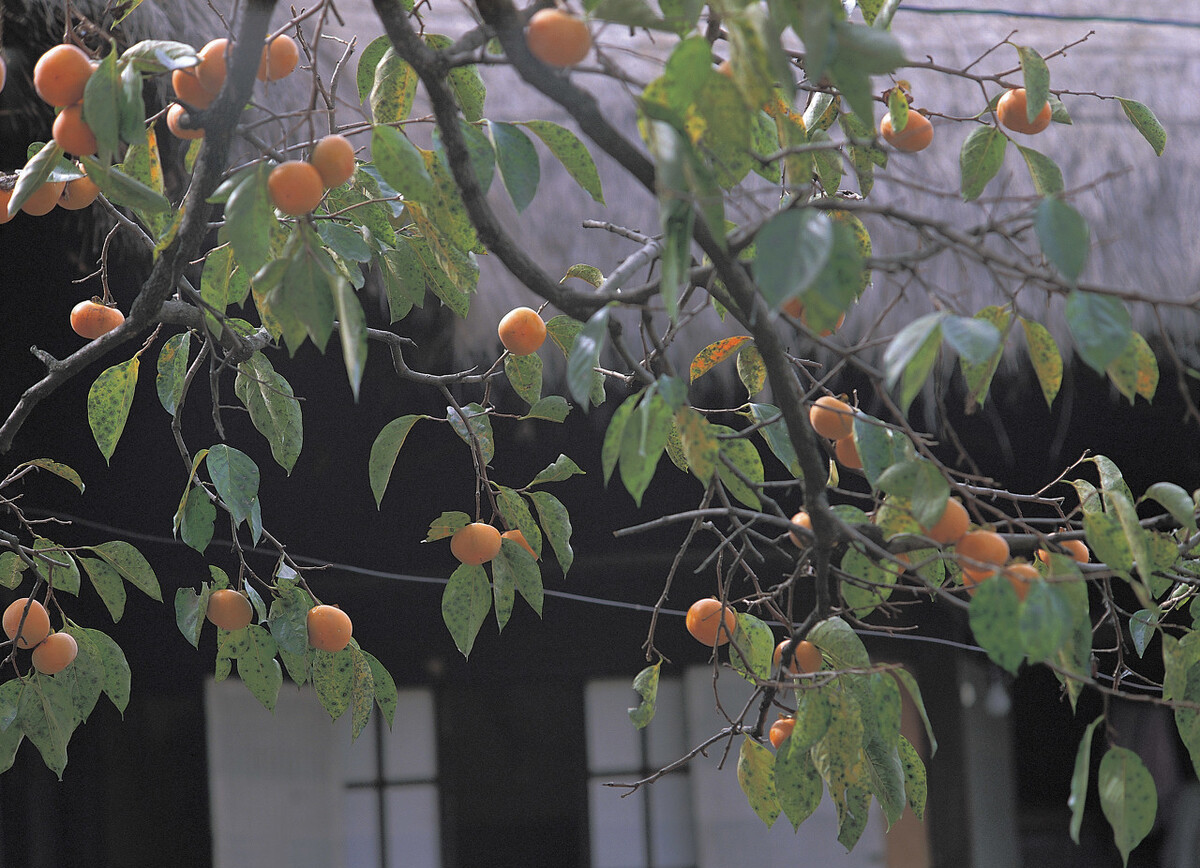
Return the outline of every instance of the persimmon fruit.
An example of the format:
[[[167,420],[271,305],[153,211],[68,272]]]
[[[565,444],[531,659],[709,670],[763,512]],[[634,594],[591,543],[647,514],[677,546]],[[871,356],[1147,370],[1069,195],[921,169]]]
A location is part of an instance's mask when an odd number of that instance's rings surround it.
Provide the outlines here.
[[[62,671],[74,661],[78,654],[78,644],[73,636],[65,632],[56,632],[51,634],[34,649],[31,656],[32,665],[41,674],[52,675]]]
[[[185,140],[192,140],[204,138],[205,132],[203,128],[191,128],[182,126],[182,120],[186,113],[186,109],[180,103],[172,103],[166,114],[166,120],[169,131],[177,138]]]
[[[121,325],[126,317],[117,309],[92,299],[78,302],[72,310],[70,320],[72,329],[82,337],[91,340],[101,337]]]
[[[69,106],[80,102],[83,98],[85,88],[94,68],[88,55],[78,47],[70,44],[62,44],[53,47],[40,56],[34,67],[33,78],[35,90],[44,101],[54,106]]]
[[[498,335],[505,349],[515,356],[525,356],[536,352],[544,342],[547,332],[545,323],[536,311],[528,307],[517,307],[503,316],[498,325]]]
[[[854,411],[848,404],[835,397],[826,395],[817,399],[810,408],[809,413],[810,423],[817,434],[829,440],[840,440],[852,435]]]
[[[215,99],[217,93],[209,90],[204,84],[199,75],[199,66],[185,69],[176,69],[172,71],[171,81],[176,98],[181,102],[198,109],[204,109],[209,107]]]
[[[836,459],[845,467],[851,469],[862,469],[863,465],[853,435],[836,440],[834,450]]]
[[[42,216],[48,213],[57,205],[65,186],[65,182],[56,182],[46,181],[22,205],[21,210],[33,216]]]
[[[781,746],[792,733],[795,725],[795,721],[794,717],[781,717],[773,723],[769,730],[768,737],[773,747],[778,750]]]
[[[205,615],[207,619],[218,627],[230,631],[241,630],[248,626],[253,618],[253,607],[246,595],[232,589],[227,588],[214,591],[210,595]]]
[[[69,210],[81,210],[91,205],[99,197],[100,189],[88,175],[83,176],[66,182],[58,203],[59,207]]]
[[[951,496],[948,500],[941,516],[934,525],[924,530],[924,535],[940,545],[955,545],[969,529],[969,516],[966,509],[958,499]]]
[[[799,320],[805,327],[809,326],[804,305],[798,298],[792,298],[785,302],[781,307],[782,311],[795,319]],[[841,328],[844,323],[847,315],[844,312],[840,314],[837,322],[833,328],[828,328],[824,329],[819,332],[819,337],[828,337]]]
[[[272,82],[286,77],[292,73],[298,64],[299,56],[299,49],[294,39],[286,34],[280,34],[264,46],[257,74],[257,78],[261,81]]]
[[[2,91],[7,77],[7,65],[2,55],[0,57],[0,91]]]
[[[546,64],[560,68],[574,66],[583,60],[591,50],[592,40],[586,24],[582,19],[556,8],[541,9],[530,18],[526,32],[526,44],[533,55]]]
[[[9,213],[9,205],[12,195],[12,189],[5,190],[0,188],[0,224],[8,223],[14,215]]]
[[[1028,594],[1033,582],[1040,578],[1040,574],[1035,566],[1027,562],[1016,562],[1004,568],[1004,575],[1014,589],[1019,600],[1023,601]]]
[[[91,128],[83,118],[81,102],[61,109],[52,126],[52,134],[54,141],[66,152],[76,156],[95,155],[98,146],[96,138]]]
[[[531,546],[520,529],[513,529],[500,534],[502,539],[511,539],[526,550],[536,560],[538,556]]]
[[[996,106],[997,117],[1002,125],[1013,131],[1030,135],[1040,133],[1048,127],[1051,121],[1052,111],[1049,102],[1044,105],[1036,117],[1030,122],[1027,112],[1027,97],[1025,88],[1012,88],[1002,95]]]
[[[903,130],[896,131],[890,112],[886,113],[880,121],[880,134],[883,139],[899,151],[912,153],[922,151],[931,144],[934,132],[931,122],[922,114],[910,110]]]
[[[965,533],[955,545],[956,558],[962,570],[965,584],[970,580],[970,587],[991,576],[1009,560],[1010,552],[1007,541],[996,532],[980,529]]]
[[[737,627],[737,615],[729,606],[723,606],[718,599],[710,597],[698,600],[689,607],[685,620],[686,629],[698,641],[709,647],[714,647],[728,643]]]
[[[349,643],[352,637],[352,622],[348,615],[336,606],[320,604],[311,608],[307,614],[306,621],[309,645],[320,650],[336,653],[344,649]]]
[[[204,88],[215,97],[223,87],[227,73],[227,55],[230,45],[229,38],[219,38],[210,41],[197,52],[200,61],[199,65],[195,68],[195,72]]]
[[[810,531],[812,530],[811,516],[804,510],[800,510],[792,516],[791,523],[798,525]],[[803,538],[799,537],[793,532],[789,530],[789,537],[795,546],[799,548],[806,548],[808,544]]]
[[[796,644],[788,670],[793,673],[800,674],[811,674],[819,671],[822,667],[822,656],[819,648],[807,640],[802,640]],[[781,663],[784,648],[789,640],[782,640],[776,647],[773,653],[773,667],[778,668]]]
[[[480,565],[492,560],[500,551],[502,540],[501,533],[492,525],[482,522],[473,522],[462,527],[451,536],[450,544],[451,552],[460,562],[470,565]]]
[[[1058,545],[1067,550],[1069,554],[1076,562],[1083,563],[1087,563],[1091,560],[1090,552],[1086,544],[1081,540],[1070,539],[1066,540],[1056,541]],[[1037,559],[1044,563],[1049,563],[1050,559],[1050,552],[1046,549],[1039,548],[1036,553]]]
[[[314,146],[309,161],[317,170],[326,189],[338,188],[353,176],[356,166],[354,146],[345,137],[337,134],[332,134],[324,137]]]
[[[325,188],[319,171],[310,163],[299,160],[290,160],[279,164],[273,168],[268,177],[268,192],[274,206],[287,216],[301,216],[312,212],[319,204],[325,192]]]
[[[33,648],[43,641],[50,633],[50,622],[48,613],[41,603],[26,596],[12,601],[5,610],[2,619],[3,629],[9,640],[16,640],[17,647],[25,649]],[[20,621],[28,603],[29,609],[23,626]],[[16,637],[20,628],[20,639]]]

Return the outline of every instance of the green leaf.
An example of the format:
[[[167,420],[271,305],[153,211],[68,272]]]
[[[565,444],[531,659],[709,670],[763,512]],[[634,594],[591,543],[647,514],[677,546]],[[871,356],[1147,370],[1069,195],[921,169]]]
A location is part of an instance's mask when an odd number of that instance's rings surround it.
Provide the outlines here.
[[[383,52],[378,55],[370,78],[369,91],[364,98],[370,105],[371,117],[376,124],[393,124],[407,120],[412,109],[418,78],[414,69],[394,51],[390,44],[385,44]],[[360,97],[366,78],[363,72],[369,56],[365,53],[360,59],[359,76]],[[376,48],[377,40],[369,45],[368,49]],[[376,56],[373,50],[371,57]]]
[[[476,66],[472,64],[450,68],[449,81],[454,98],[467,121],[474,122],[481,119],[486,95],[485,85]],[[451,46],[452,42],[448,37],[440,34],[426,34],[425,39],[430,47],[443,51]]]
[[[1098,373],[1104,375],[1109,364],[1117,358],[1128,343],[1132,333],[1131,315],[1123,302],[1116,297],[1083,291],[1076,289],[1071,292],[1067,300],[1065,311],[1068,326],[1081,358]]]
[[[1051,407],[1061,387],[1063,376],[1063,363],[1060,351],[1052,335],[1042,324],[1022,317],[1020,321],[1026,338],[1027,348],[1047,406]]]
[[[1157,793],[1154,780],[1136,753],[1123,747],[1113,747],[1102,757],[1098,773],[1098,786],[1102,810],[1113,830],[1115,843],[1122,856],[1123,864],[1128,864],[1129,853],[1151,832],[1157,810]]]
[[[700,413],[689,407],[684,407],[675,413],[675,432],[685,468],[690,470],[706,486],[716,471],[720,460],[721,443],[711,425]]]
[[[1003,163],[1008,139],[1000,130],[991,126],[978,126],[968,135],[962,147],[960,154],[961,193],[963,199],[969,201],[977,198],[999,170]]]
[[[60,545],[42,537],[35,537],[33,548],[35,558],[52,587],[56,590],[77,595],[80,587],[80,574],[75,561],[71,554]]]
[[[474,450],[477,444],[483,463],[490,464],[494,458],[495,442],[489,413],[479,404],[473,402],[462,407],[462,415],[455,407],[447,407],[447,417],[451,426],[460,439]]]
[[[717,463],[718,475],[728,491],[740,502],[754,509],[760,508],[760,501],[755,486],[761,485],[766,478],[760,455],[752,443],[747,439],[722,439],[720,447],[721,461]],[[719,437],[732,437],[736,432],[724,426],[711,425],[710,430]]]
[[[642,697],[638,707],[627,709],[630,719],[637,729],[642,729],[654,718],[661,665],[661,661],[645,668],[635,677],[632,687]]]
[[[1040,581],[1032,583],[1025,600],[1021,601],[1019,608],[1018,624],[1021,646],[1031,661],[1044,661],[1053,656],[1069,639],[1072,625],[1071,609],[1066,599],[1055,584]]]
[[[935,463],[921,459],[914,459],[893,464],[878,477],[875,484],[878,489],[909,500],[913,516],[922,527],[933,527],[943,514],[949,494],[949,485]]]
[[[838,617],[832,617],[816,624],[810,631],[807,638],[820,649],[825,656],[829,658],[834,669],[857,669],[866,668],[871,665],[870,658],[861,640],[844,620]]]
[[[748,334],[720,339],[710,344],[696,354],[691,363],[689,371],[689,382],[693,382],[724,360],[734,355],[739,349],[752,340]]]
[[[737,612],[737,627],[731,640],[730,663],[734,669],[749,680],[767,680],[771,677],[772,659],[775,643],[771,629],[767,624],[755,616],[742,612]]]
[[[572,459],[561,453],[556,460],[537,474],[530,482],[527,487],[531,487],[545,483],[565,481],[575,475],[585,475],[585,473]]]
[[[901,382],[900,405],[905,413],[927,378],[935,362],[941,341],[941,326],[944,314],[936,312],[915,320],[903,329],[892,339],[884,353],[884,364],[889,388],[894,388],[897,382]]]
[[[190,332],[185,332],[173,336],[166,341],[160,351],[157,364],[156,386],[160,403],[169,414],[175,415],[179,402],[182,397],[190,345]]]
[[[546,120],[530,120],[520,124],[535,133],[559,161],[574,180],[585,191],[599,204],[605,204],[600,178],[593,160],[585,145],[570,130]]]
[[[455,532],[473,520],[466,513],[458,511],[448,511],[440,514],[431,524],[425,541],[428,542],[450,537]]]
[[[965,401],[969,411],[972,405],[983,406],[993,378],[1003,354],[1004,340],[1008,333],[1012,312],[997,306],[987,306],[974,315],[977,320],[990,324],[1000,336],[993,353],[977,364],[960,355],[960,366],[969,391]]]
[[[265,162],[247,172],[230,193],[224,209],[225,226],[222,235],[232,246],[239,265],[249,273],[256,273],[267,263],[270,253],[270,239],[278,224],[268,193],[267,180],[271,167]]]
[[[390,39],[384,34],[374,39],[361,50],[356,68],[356,83],[357,93],[360,103],[367,102],[375,83],[378,65],[381,59],[391,46]]]
[[[739,378],[747,390],[748,396],[752,397],[762,391],[766,387],[767,372],[760,352],[755,345],[748,345],[737,354],[736,365]]]
[[[543,491],[530,491],[527,495],[533,503],[538,515],[544,534],[550,542],[556,558],[564,575],[568,572],[574,557],[570,539],[572,532],[569,514],[565,506],[553,495]]]
[[[494,148],[501,177],[518,213],[523,212],[531,202],[536,192],[540,178],[540,165],[537,152],[529,138],[515,125],[487,120],[488,130]]]
[[[1128,342],[1120,354],[1106,368],[1108,375],[1120,393],[1126,397],[1132,404],[1138,394],[1148,400],[1152,400],[1156,392],[1159,380],[1159,368],[1154,352],[1141,334],[1133,331]]]
[[[452,574],[445,588],[442,599],[442,611],[443,619],[458,649],[468,658],[476,637],[491,607],[491,591],[483,566],[462,564]]]
[[[593,392],[594,378],[607,335],[610,308],[605,307],[598,310],[578,332],[570,348],[568,360],[568,386],[572,397],[586,410],[589,406]]]
[[[818,808],[823,792],[822,780],[809,755],[807,747],[802,747],[794,728],[792,733],[779,748],[774,760],[773,773],[778,801],[784,814],[796,830]]]
[[[312,682],[320,702],[332,719],[336,720],[350,707],[354,683],[355,669],[352,649],[348,647],[336,653],[332,653],[316,649],[311,649],[312,661]]]
[[[756,237],[754,267],[755,279],[761,293],[771,308],[777,310],[785,301],[804,292],[828,262],[833,244],[833,222],[812,208],[793,208],[775,215],[763,225]]]
[[[1127,572],[1132,569],[1134,560],[1132,552],[1118,520],[1106,513],[1095,512],[1084,515],[1084,525],[1087,543],[1099,560],[1116,570]]]
[[[240,678],[254,696],[269,711],[274,711],[279,691],[282,686],[282,671],[279,663],[275,658],[277,646],[272,634],[260,624],[251,624],[246,629],[246,651],[236,658],[236,666]]]
[[[1062,193],[1064,189],[1064,182],[1062,172],[1058,165],[1049,157],[1033,149],[1020,145],[1016,145],[1028,168],[1035,191],[1041,197],[1052,197]],[[1027,106],[1032,104],[1027,101]]]
[[[359,737],[367,724],[375,697],[374,669],[365,654],[352,644],[347,649],[351,654],[353,670],[351,695],[352,723],[351,737],[353,742]]]
[[[15,589],[21,584],[26,565],[16,553],[11,551],[0,552],[0,587]]]
[[[206,467],[219,496],[236,524],[248,519],[257,503],[259,480],[259,469],[253,460],[243,452],[225,444],[217,444],[211,447],[205,459]]]
[[[121,648],[107,634],[95,629],[88,628],[84,631],[91,642],[92,649],[103,668],[102,689],[119,713],[123,714],[129,702],[131,677],[130,667]]]
[[[1166,144],[1166,132],[1151,109],[1138,101],[1119,97],[1118,99],[1126,116],[1138,131],[1142,135],[1155,151],[1156,155],[1161,156]]]
[[[379,508],[400,450],[413,426],[418,420],[430,417],[424,415],[410,414],[391,421],[378,434],[372,444],[368,466],[370,485]]]
[[[104,561],[98,559],[79,557],[78,561],[87,573],[98,595],[104,603],[115,623],[122,617],[126,598],[126,592],[120,574]]]
[[[1056,197],[1044,197],[1036,208],[1034,225],[1042,251],[1046,257],[1071,285],[1075,284],[1085,265],[1089,251],[1090,231],[1085,218],[1070,205]]]
[[[532,405],[527,413],[520,418],[527,419],[540,419],[557,423],[563,422],[569,414],[571,406],[562,396],[552,395],[541,399]]]
[[[619,451],[619,465],[621,480],[636,503],[640,506],[643,495],[653,477],[671,429],[673,414],[667,402],[657,390],[650,390],[638,404],[624,429]]]
[[[365,659],[370,669],[374,690],[374,698],[376,704],[384,715],[389,727],[392,727],[398,704],[398,692],[394,679],[380,661],[368,652],[355,648],[355,653]]]
[[[90,388],[87,401],[88,419],[95,441],[107,463],[110,459],[123,432],[134,396],[141,358],[135,356],[129,360],[110,367],[99,375]]]
[[[971,628],[976,640],[987,652],[989,657],[1000,666],[1015,675],[1025,656],[1019,619],[1020,602],[1011,584],[1000,576],[995,575],[978,584],[970,603],[969,618]]]
[[[55,676],[56,680],[64,682],[67,686],[70,693],[75,719],[80,722],[87,721],[100,696],[105,679],[104,663],[95,644],[86,630],[78,625],[68,622],[62,631],[76,639],[77,656],[68,666]]]
[[[1040,54],[1035,50],[1027,46],[1017,46],[1018,55],[1023,74],[1024,84],[1026,92],[1026,107],[1027,121],[1031,123],[1037,118],[1045,105],[1049,96],[1049,69]]]
[[[206,491],[198,485],[190,485],[174,518],[174,526],[185,544],[203,554],[213,537],[216,517],[216,508]]]
[[[385,182],[408,200],[422,203],[430,200],[434,194],[434,184],[420,150],[399,130],[386,126],[373,126],[371,147],[374,164]]]
[[[235,394],[247,409],[254,427],[268,440],[274,460],[284,469],[290,473],[301,451],[303,443],[303,422],[300,402],[296,399],[290,383],[276,371],[267,357],[260,352],[256,352],[246,361],[238,365],[234,386]]]
[[[1195,533],[1197,529],[1196,508],[1190,496],[1182,487],[1170,482],[1158,482],[1147,488],[1143,496],[1143,500],[1148,499],[1155,500],[1165,508],[1180,525]]]
[[[1001,350],[1002,336],[999,329],[991,322],[984,319],[949,315],[942,320],[942,335],[946,342],[955,349],[965,362],[971,364],[985,364]]]
[[[46,765],[60,780],[67,761],[67,744],[76,722],[69,689],[65,681],[59,681],[52,677],[36,674],[26,681],[18,702],[17,714],[13,726],[18,727],[38,749]]]
[[[1079,835],[1084,815],[1090,770],[1090,761],[1093,736],[1096,727],[1105,719],[1102,714],[1086,727],[1077,750],[1067,806],[1071,809],[1070,834],[1071,838],[1076,844],[1080,844]]]
[[[149,563],[139,551],[129,543],[119,540],[104,543],[89,549],[101,558],[127,581],[151,598],[161,602],[162,598],[158,579]]]
[[[517,395],[530,405],[535,406],[541,398],[543,364],[540,357],[537,353],[521,356],[516,356],[511,354],[505,356],[504,367],[506,376]]]
[[[924,725],[930,749],[930,756],[936,754],[938,747],[938,742],[934,734],[930,720],[926,711],[919,686],[915,678],[906,669],[892,669],[891,673],[905,688]]]
[[[347,280],[339,278],[332,281],[333,298],[338,324],[338,329],[344,364],[355,401],[358,400],[360,385],[367,357],[367,331],[364,312],[357,296]]]
[[[801,468],[785,424],[783,423],[781,411],[775,405],[750,403],[749,408],[751,417],[755,424],[759,426],[758,430],[771,451],[794,478],[802,477]]]
[[[501,551],[492,562],[493,576],[498,583],[505,576],[535,612],[541,617],[544,600],[544,591],[539,567],[533,557],[515,540],[503,539]]]
[[[205,619],[208,602],[212,590],[208,583],[203,583],[199,593],[189,587],[177,588],[174,603],[177,625],[182,635],[197,649]]]
[[[776,793],[774,779],[774,757],[766,748],[749,738],[745,738],[740,746],[737,764],[737,778],[740,785],[756,815],[769,827],[773,825],[780,812],[779,802]]]

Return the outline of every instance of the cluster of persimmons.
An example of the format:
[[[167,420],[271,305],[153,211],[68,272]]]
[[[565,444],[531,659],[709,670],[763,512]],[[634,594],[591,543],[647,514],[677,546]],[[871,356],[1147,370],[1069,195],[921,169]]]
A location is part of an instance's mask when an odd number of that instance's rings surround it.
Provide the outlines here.
[[[882,117],[879,127],[880,136],[893,147],[904,152],[917,152],[925,149],[932,143],[934,130],[929,118],[917,111],[909,110],[902,125],[894,120],[890,111]],[[1027,114],[1027,100],[1025,88],[1013,88],[1006,91],[998,100],[995,107],[996,116],[1000,124],[1012,131],[1028,135],[1040,133],[1049,126],[1052,116],[1051,105],[1047,102],[1031,121]]]
[[[2,623],[5,634],[19,649],[32,649],[31,661],[35,670],[46,675],[53,675],[63,670],[74,661],[78,653],[78,644],[74,637],[65,631],[52,631],[49,615],[43,604],[29,597],[22,597],[10,603],[3,613]]]

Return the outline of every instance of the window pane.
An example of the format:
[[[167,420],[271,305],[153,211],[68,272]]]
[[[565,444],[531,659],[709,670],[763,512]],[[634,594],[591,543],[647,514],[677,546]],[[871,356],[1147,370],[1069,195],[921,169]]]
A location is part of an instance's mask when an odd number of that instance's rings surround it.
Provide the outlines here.
[[[599,779],[589,782],[589,810],[592,868],[642,868],[647,864],[644,819],[646,789],[642,789],[623,798],[623,790],[604,786],[607,779]]]
[[[641,763],[638,732],[629,720],[627,709],[637,703],[637,696],[627,679],[607,679],[588,682],[585,694],[586,731],[588,751],[588,767],[593,773],[607,771],[627,771],[640,769]]]
[[[343,801],[343,824],[345,840],[346,868],[380,868],[377,792],[374,788],[346,789]]]
[[[387,835],[389,868],[440,868],[440,851],[438,793],[435,785],[411,785],[388,788],[386,796]]]
[[[687,774],[677,772],[660,779],[651,785],[649,789],[651,820],[652,849],[656,868],[684,868],[696,864],[692,818],[690,780]]]
[[[647,751],[648,761],[652,769],[658,769],[676,760],[687,751],[684,728],[685,720],[682,682],[679,678],[660,679],[657,696],[656,715],[644,731],[647,738]]]
[[[385,776],[390,780],[433,779],[437,774],[437,755],[434,705],[432,691],[425,689],[399,690],[394,726],[389,732],[384,725],[384,762]]]

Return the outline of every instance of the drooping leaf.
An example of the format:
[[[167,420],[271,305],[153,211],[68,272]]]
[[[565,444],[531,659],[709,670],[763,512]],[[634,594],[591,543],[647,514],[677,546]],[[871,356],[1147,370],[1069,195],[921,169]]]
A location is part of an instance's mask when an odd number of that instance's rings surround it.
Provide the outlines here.
[[[129,360],[110,367],[100,374],[90,388],[87,401],[88,419],[95,441],[106,461],[110,460],[126,424],[134,396],[140,364],[140,356],[135,356]]]

